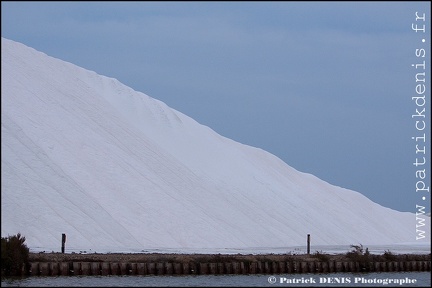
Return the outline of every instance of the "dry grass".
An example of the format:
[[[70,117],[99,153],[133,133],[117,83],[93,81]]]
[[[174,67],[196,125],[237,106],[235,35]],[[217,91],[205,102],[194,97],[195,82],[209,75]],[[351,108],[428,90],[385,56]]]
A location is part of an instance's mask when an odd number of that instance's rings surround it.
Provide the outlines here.
[[[133,253],[129,254],[113,253],[104,254],[100,253],[88,254],[84,254],[74,253],[70,254],[54,253],[30,253],[29,258],[29,262],[106,262],[155,263],[165,262],[178,263],[188,263],[192,262],[201,263],[247,262],[292,262],[315,261],[354,261],[348,253],[344,254],[327,254],[319,252],[314,254],[299,254],[295,255],[289,254],[260,254],[256,255],[250,254],[177,254],[141,253]],[[404,254],[396,254],[386,251],[386,253],[379,255],[369,255],[368,260],[372,262],[401,261],[431,261],[431,254],[424,255]]]

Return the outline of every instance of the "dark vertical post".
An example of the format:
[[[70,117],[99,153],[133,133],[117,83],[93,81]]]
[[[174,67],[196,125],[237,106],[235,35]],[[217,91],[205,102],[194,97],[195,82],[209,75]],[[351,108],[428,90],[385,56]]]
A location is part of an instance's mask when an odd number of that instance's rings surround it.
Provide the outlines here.
[[[65,253],[65,246],[66,238],[66,234],[63,233],[62,236],[62,245],[61,249],[62,253]]]
[[[309,256],[310,252],[310,234],[307,234],[307,253]]]

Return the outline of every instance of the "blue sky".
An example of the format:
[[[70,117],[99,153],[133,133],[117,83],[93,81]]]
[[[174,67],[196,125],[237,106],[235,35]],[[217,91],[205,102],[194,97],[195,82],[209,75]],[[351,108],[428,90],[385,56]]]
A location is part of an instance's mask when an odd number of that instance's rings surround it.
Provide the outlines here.
[[[410,137],[418,135],[413,118],[416,106],[410,97],[415,96],[415,70],[410,65],[424,60],[430,68],[430,2],[170,2],[17,2],[1,1],[2,37],[17,41],[57,58],[70,62],[103,75],[115,78],[132,88],[164,102],[171,107],[186,114],[222,135],[242,143],[267,150],[298,170],[313,174],[332,184],[357,191],[381,205],[402,211],[415,212],[416,203],[430,208],[430,193],[416,192],[415,142]],[[426,14],[427,33],[416,33],[410,28],[417,11]],[[419,60],[415,54],[415,49],[426,48],[426,57]],[[430,134],[427,134],[427,162],[430,167]],[[426,83],[427,107],[430,107],[430,80]],[[430,170],[427,170],[426,186],[430,186]],[[427,122],[430,127],[430,110],[427,110]]]

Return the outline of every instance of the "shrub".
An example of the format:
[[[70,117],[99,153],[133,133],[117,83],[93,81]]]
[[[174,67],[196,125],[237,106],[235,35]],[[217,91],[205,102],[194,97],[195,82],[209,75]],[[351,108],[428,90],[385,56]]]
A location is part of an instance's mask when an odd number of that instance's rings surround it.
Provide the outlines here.
[[[386,262],[387,261],[396,261],[397,259],[396,255],[391,252],[390,250],[386,250],[383,255],[383,256]]]
[[[330,256],[326,254],[325,254],[321,251],[316,251],[314,254],[315,258],[316,258],[320,261],[324,262],[328,262],[330,260]]]
[[[361,245],[351,245],[352,250],[351,251],[346,253],[346,257],[354,261],[359,263],[361,272],[362,271],[366,271],[366,272],[371,270],[370,262],[373,261],[373,258],[369,251],[367,247],[364,251],[363,246],[363,245],[359,244]]]
[[[25,240],[25,236],[23,238],[19,232],[17,235],[5,237],[1,237],[1,276],[22,276],[24,269],[28,267],[29,253],[29,248],[24,244]]]
[[[347,258],[359,262],[367,262],[371,260],[370,253],[368,247],[364,252],[363,245],[359,244],[361,245],[351,245],[352,250],[351,251],[346,253]]]

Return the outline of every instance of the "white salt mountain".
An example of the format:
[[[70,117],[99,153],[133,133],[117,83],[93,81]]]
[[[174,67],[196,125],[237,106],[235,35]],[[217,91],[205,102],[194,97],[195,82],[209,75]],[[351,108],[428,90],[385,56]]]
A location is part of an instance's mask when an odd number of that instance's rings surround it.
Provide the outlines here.
[[[412,213],[400,212],[380,206],[357,192],[334,186],[311,175],[297,171],[270,153],[226,138],[157,100],[124,85],[115,79],[106,77],[52,57],[16,42],[2,38],[1,145],[1,190],[1,237],[20,233],[26,237],[26,244],[32,250],[60,251],[62,233],[67,234],[66,251],[139,251],[149,249],[188,251],[199,249],[210,251],[227,248],[246,249],[257,247],[272,248],[305,245],[306,235],[310,234],[315,245],[385,244],[416,242],[416,216]],[[430,235],[430,218],[426,217],[425,223],[426,235]]]

